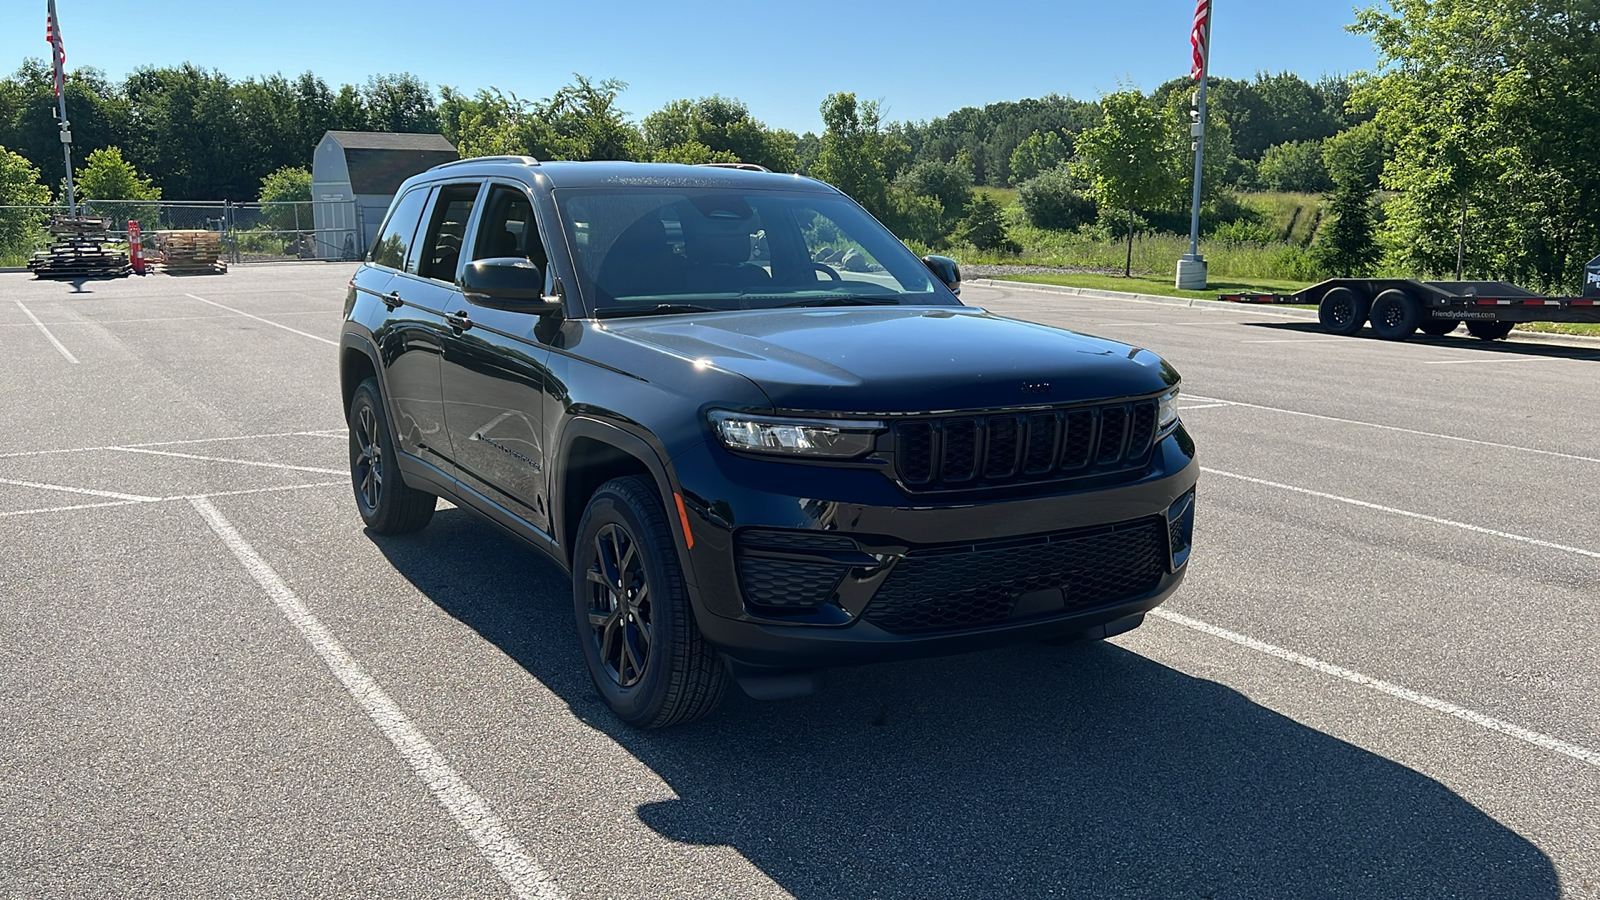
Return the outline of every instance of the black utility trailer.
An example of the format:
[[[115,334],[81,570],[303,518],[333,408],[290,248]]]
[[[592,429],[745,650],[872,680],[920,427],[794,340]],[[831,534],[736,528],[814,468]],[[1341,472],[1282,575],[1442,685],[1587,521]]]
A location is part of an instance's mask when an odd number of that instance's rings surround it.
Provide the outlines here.
[[[1464,322],[1470,335],[1487,341],[1506,337],[1516,324],[1529,322],[1600,323],[1600,258],[1587,266],[1584,293],[1579,297],[1548,297],[1505,282],[1467,281],[1454,282],[1401,279],[1331,279],[1293,294],[1290,302],[1318,305],[1321,325],[1331,334],[1354,335],[1369,323],[1375,336],[1389,340],[1405,340],[1418,331],[1431,335],[1446,335]]]

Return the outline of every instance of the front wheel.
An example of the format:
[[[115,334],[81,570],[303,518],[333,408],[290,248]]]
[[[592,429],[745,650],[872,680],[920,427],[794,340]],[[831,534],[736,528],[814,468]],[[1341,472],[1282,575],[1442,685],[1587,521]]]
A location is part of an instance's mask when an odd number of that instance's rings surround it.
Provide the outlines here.
[[[359,385],[352,398],[348,422],[350,469],[358,511],[367,527],[377,534],[394,535],[416,531],[427,525],[435,511],[437,497],[408,486],[398,468],[396,454],[378,384],[375,378],[368,378]]]
[[[1468,320],[1466,324],[1468,332],[1474,337],[1488,341],[1502,339],[1508,336],[1514,328],[1514,323],[1502,321],[1474,320]]]
[[[656,728],[691,721],[712,712],[723,698],[729,676],[721,658],[701,634],[693,616],[666,514],[651,482],[636,476],[607,481],[593,496],[579,525],[573,564],[573,596],[579,640],[586,665],[597,692],[622,721],[639,728]]]

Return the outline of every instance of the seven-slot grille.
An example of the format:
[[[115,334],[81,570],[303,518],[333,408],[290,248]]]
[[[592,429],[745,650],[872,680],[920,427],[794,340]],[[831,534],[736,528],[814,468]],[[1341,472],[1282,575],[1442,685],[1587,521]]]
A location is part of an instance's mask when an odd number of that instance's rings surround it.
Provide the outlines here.
[[[913,489],[951,489],[1112,473],[1142,467],[1148,458],[1156,430],[1158,403],[1150,400],[1018,413],[908,420],[894,425],[895,463],[900,481]]]

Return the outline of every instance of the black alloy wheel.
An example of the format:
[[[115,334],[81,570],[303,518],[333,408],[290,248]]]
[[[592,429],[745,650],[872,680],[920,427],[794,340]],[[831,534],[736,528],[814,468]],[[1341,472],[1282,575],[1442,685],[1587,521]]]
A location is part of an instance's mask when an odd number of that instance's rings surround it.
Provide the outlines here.
[[[637,476],[612,479],[598,489],[587,506],[574,543],[573,598],[581,650],[595,690],[623,722],[639,728],[656,728],[690,721],[708,714],[720,703],[730,677],[719,653],[704,639],[695,620],[682,574],[675,539],[653,480]]]
[[[1374,335],[1385,340],[1402,341],[1410,337],[1417,329],[1421,319],[1421,306],[1409,295],[1400,289],[1389,289],[1380,293],[1373,303],[1370,312],[1370,322]]]
[[[651,651],[651,603],[650,588],[639,549],[632,536],[618,524],[608,523],[596,533],[590,555],[593,561],[586,575],[589,597],[588,621],[596,643],[601,667],[617,686],[627,688],[637,685],[644,675]]]
[[[349,416],[349,449],[351,476],[358,510],[366,526],[376,533],[389,535],[409,533],[421,529],[430,521],[436,507],[436,496],[409,487],[396,466],[393,443],[376,379],[368,378],[358,387],[351,401]]]
[[[1466,323],[1468,332],[1474,337],[1488,341],[1502,339],[1508,336],[1514,328],[1514,323],[1503,321],[1479,320],[1468,320]]]
[[[1325,292],[1319,303],[1319,320],[1326,332],[1348,336],[1357,334],[1366,322],[1371,300],[1349,287],[1337,286]]]
[[[1457,329],[1459,322],[1454,320],[1429,319],[1421,322],[1418,327],[1419,331],[1429,336],[1442,336],[1452,333]]]

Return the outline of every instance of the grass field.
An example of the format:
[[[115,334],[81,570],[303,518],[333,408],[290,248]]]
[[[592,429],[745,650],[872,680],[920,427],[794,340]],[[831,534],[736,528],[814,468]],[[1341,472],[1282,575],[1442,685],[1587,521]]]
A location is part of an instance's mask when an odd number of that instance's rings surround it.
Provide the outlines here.
[[[1175,288],[1175,275],[1158,275],[1135,272],[1131,277],[1086,273],[1001,276],[997,280],[1069,286],[1090,289],[1125,292],[1190,299],[1217,299],[1218,294],[1235,292],[1292,293],[1306,287],[1307,283],[1265,279],[1233,280],[1213,280],[1205,291],[1186,291]]]

